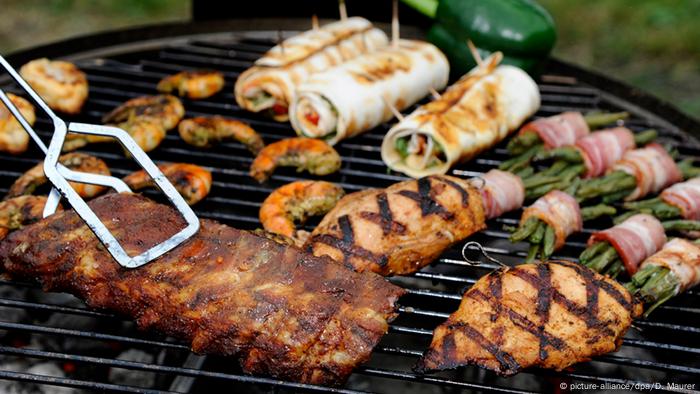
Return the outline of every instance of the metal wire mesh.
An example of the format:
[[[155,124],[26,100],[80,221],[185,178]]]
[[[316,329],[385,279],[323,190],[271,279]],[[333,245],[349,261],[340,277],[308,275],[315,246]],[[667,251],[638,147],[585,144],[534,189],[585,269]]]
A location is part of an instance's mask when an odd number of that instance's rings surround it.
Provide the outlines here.
[[[375,351],[371,362],[357,369],[344,389],[332,389],[243,375],[232,359],[209,357],[200,369],[177,364],[161,364],[125,361],[91,354],[56,352],[1,343],[0,355],[71,362],[81,366],[117,367],[131,370],[148,371],[171,377],[180,376],[197,378],[192,391],[204,391],[208,387],[242,387],[265,390],[353,392],[360,391],[394,392],[411,390],[509,392],[550,391],[562,383],[583,382],[626,384],[664,382],[692,382],[700,378],[700,336],[698,292],[692,291],[674,299],[654,313],[650,319],[636,322],[619,351],[561,372],[538,370],[528,371],[511,378],[502,378],[475,367],[422,376],[415,375],[410,368],[428,345],[434,328],[457,308],[463,291],[496,266],[488,262],[475,268],[463,262],[458,248],[454,248],[429,267],[411,276],[391,279],[409,290],[400,301],[400,315]],[[103,114],[130,98],[154,93],[157,80],[171,73],[194,68],[213,68],[224,72],[227,83],[224,91],[209,99],[198,101],[183,100],[189,116],[222,115],[244,120],[253,126],[268,143],[294,135],[289,125],[276,123],[242,110],[235,104],[232,91],[235,77],[273,44],[272,40],[227,34],[205,38],[192,37],[158,49],[78,61],[79,66],[89,75],[90,98],[78,120],[97,123]],[[198,216],[217,220],[239,228],[255,228],[259,226],[257,211],[264,198],[276,187],[305,177],[290,170],[280,169],[267,184],[259,184],[247,175],[252,158],[243,145],[232,141],[207,150],[199,150],[185,144],[175,132],[171,132],[161,146],[150,154],[155,161],[188,162],[205,166],[213,172],[214,182],[210,196],[194,208]],[[654,127],[660,131],[661,142],[675,145],[682,156],[697,157],[699,143],[665,121],[595,87],[579,83],[574,76],[545,74],[539,81],[543,104],[536,116],[546,116],[565,111],[626,110],[634,114],[626,124],[635,131]],[[338,183],[348,192],[383,186],[406,179],[399,174],[387,172],[379,153],[381,140],[389,125],[382,125],[371,132],[344,142],[337,147],[343,158],[341,171],[325,179]],[[181,355],[188,355],[187,345],[152,334],[139,333],[132,328],[115,332],[109,329],[91,330],[58,328],[35,323],[7,322],[0,313],[0,330],[29,333],[33,335],[70,337],[152,349],[168,349]],[[526,254],[525,244],[511,245],[502,226],[516,224],[521,212],[513,212],[489,223],[488,229],[471,238],[483,244],[490,254],[507,264],[517,264]],[[109,384],[99,379],[66,377],[61,379],[0,369],[0,378],[102,391],[133,392],[163,392],[124,385]],[[25,310],[31,314],[52,313],[81,316],[100,321],[122,321],[111,314],[27,299],[0,298],[0,307]],[[0,155],[0,194],[5,194],[13,181],[42,158],[37,151],[15,157]],[[455,176],[470,177],[482,174],[506,158],[506,150],[501,146],[451,171]],[[123,176],[135,169],[115,147],[95,145],[83,150],[107,161],[115,176]],[[582,233],[572,237],[556,257],[573,258],[580,253],[590,232],[611,225],[608,218],[588,224]],[[0,285],[21,288],[35,288],[32,284],[3,281]],[[51,126],[41,117],[36,126],[47,136]],[[165,385],[162,390],[174,389]]]

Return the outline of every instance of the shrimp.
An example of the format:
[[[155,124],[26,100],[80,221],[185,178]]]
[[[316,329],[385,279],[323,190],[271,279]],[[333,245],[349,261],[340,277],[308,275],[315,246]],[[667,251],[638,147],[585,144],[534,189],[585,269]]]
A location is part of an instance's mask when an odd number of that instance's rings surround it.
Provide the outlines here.
[[[29,142],[29,134],[23,128],[4,104],[0,103],[0,151],[4,151],[14,155],[22,153],[27,150]],[[33,125],[36,119],[35,110],[33,105],[23,98],[12,94],[8,92],[7,96],[17,108],[30,125]]]
[[[105,124],[118,127],[126,131],[144,151],[148,152],[158,147],[167,135],[167,131],[175,127],[184,116],[184,107],[178,98],[170,95],[160,95],[156,96],[143,96],[129,100],[106,115],[102,119]],[[93,143],[115,142],[113,138],[109,137],[90,135],[69,134],[63,146],[63,152],[69,152]]]
[[[21,67],[20,74],[52,109],[69,114],[75,114],[79,113],[88,96],[88,82],[85,74],[72,63],[64,61],[53,61],[43,58],[31,61]]]
[[[181,97],[187,97],[191,99],[203,99],[212,96],[220,91],[224,86],[224,77],[222,73],[217,71],[201,70],[196,71],[184,71],[164,78],[157,84],[157,90],[162,93],[171,93],[175,91]]]
[[[212,183],[212,177],[211,172],[204,168],[196,165],[183,163],[166,163],[157,166],[185,199],[189,205],[193,205],[205,198],[209,194]],[[155,185],[151,178],[144,170],[139,170],[123,178],[123,181],[134,190],[138,190]]]
[[[153,96],[141,96],[127,101],[109,113],[102,117],[102,121],[106,124],[122,126],[125,124],[133,125],[142,121],[149,121],[156,124],[160,124],[166,131],[174,128],[184,116],[185,112],[184,107],[181,102],[177,97],[170,95],[157,95]]]
[[[287,166],[296,167],[299,172],[306,170],[313,175],[327,175],[338,171],[341,165],[341,158],[335,149],[322,140],[317,139],[296,137],[282,140],[268,145],[260,151],[251,166],[250,175],[261,183],[267,180],[278,166]]]
[[[18,178],[10,188],[6,199],[33,194],[38,187],[48,182],[48,180],[45,175],[42,162],[33,167]],[[86,154],[80,153],[70,153],[60,157],[59,162],[70,169],[81,172],[105,175],[110,175],[109,169],[106,163],[102,160]],[[83,198],[91,198],[97,196],[105,190],[105,187],[91,184],[84,184],[71,182],[70,184],[75,191]]]
[[[232,138],[246,146],[246,148],[254,154],[258,154],[264,147],[264,142],[257,132],[248,125],[237,120],[229,119],[219,116],[211,117],[199,117],[183,120],[178,127],[181,138],[188,144],[198,147],[209,147],[217,142]]]
[[[303,231],[296,231],[294,221],[303,223],[311,216],[324,214],[332,209],[344,194],[344,189],[332,183],[323,181],[307,181],[296,181],[285,185],[273,191],[264,201],[259,212],[259,218],[265,230],[272,233],[279,234],[294,239],[299,245],[304,243],[308,233]]]
[[[43,210],[47,200],[46,196],[21,196],[0,202],[0,240],[4,239],[11,231],[16,230],[24,226],[35,222],[43,218]],[[63,209],[59,206],[57,212]]]

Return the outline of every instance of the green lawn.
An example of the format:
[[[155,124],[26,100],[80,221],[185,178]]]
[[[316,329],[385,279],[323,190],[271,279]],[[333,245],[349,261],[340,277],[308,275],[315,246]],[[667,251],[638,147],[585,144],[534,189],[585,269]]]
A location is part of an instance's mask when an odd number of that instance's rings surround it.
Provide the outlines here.
[[[190,0],[0,0],[0,8],[2,15],[0,19],[0,49],[3,53],[25,47],[53,41],[68,37],[100,31],[168,21],[185,20],[189,18]]]
[[[553,15],[557,22],[559,37],[555,55],[569,61],[598,70],[644,89],[673,103],[696,118],[700,118],[700,24],[696,21],[700,13],[700,0],[539,0]],[[80,34],[135,25],[187,19],[189,14],[189,0],[2,0],[2,17],[0,21],[0,50],[4,53],[20,48]]]
[[[541,0],[542,4],[553,14],[557,23],[559,38],[554,55],[569,61],[598,70],[628,82],[671,102],[696,118],[700,118],[700,23],[696,20],[700,14],[700,0],[617,0],[595,1],[585,0]]]

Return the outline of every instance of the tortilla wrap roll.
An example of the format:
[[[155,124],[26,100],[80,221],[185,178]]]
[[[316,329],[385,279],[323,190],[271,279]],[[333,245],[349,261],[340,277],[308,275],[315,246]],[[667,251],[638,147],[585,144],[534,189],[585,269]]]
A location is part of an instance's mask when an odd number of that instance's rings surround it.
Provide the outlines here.
[[[503,55],[496,53],[485,60],[482,66],[475,68],[446,90],[440,98],[418,108],[389,130],[383,141],[381,151],[383,161],[389,168],[416,178],[437,174],[445,174],[451,167],[459,162],[468,160],[499,143],[524,121],[536,112],[540,105],[540,97],[537,85],[527,73],[513,66],[499,64]]]
[[[400,40],[396,48],[392,45],[354,59],[324,72],[312,75],[310,79],[298,86],[290,111],[290,120],[296,132],[301,136],[324,139],[331,145],[369,130],[392,118],[393,114],[388,102],[400,111],[412,105],[428,94],[431,88],[439,90],[446,86],[449,72],[449,65],[447,59],[438,48],[427,42],[408,40]]]
[[[311,75],[331,68],[348,60],[388,45],[388,38],[384,32],[373,26],[371,22],[361,17],[353,17],[325,25],[315,30],[310,30],[285,40],[282,44],[273,47],[250,68],[245,71],[238,77],[234,89],[235,97],[238,105],[249,111],[255,112],[268,111],[275,121],[288,121],[288,109],[296,86]]]

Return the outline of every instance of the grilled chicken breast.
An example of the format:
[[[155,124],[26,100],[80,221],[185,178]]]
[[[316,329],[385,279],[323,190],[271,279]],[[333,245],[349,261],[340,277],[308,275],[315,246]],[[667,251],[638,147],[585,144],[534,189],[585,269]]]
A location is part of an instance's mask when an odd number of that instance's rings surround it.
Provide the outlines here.
[[[356,273],[326,258],[318,258],[292,247],[211,221],[202,221],[200,231],[185,243],[157,260],[137,269],[124,269],[117,264],[81,219],[72,211],[59,213],[14,233],[0,243],[0,261],[11,276],[38,280],[49,291],[66,291],[83,298],[91,307],[108,309],[134,318],[142,329],[148,328],[188,340],[195,352],[238,356],[245,372],[267,374],[282,379],[329,385],[341,384],[356,366],[369,358],[371,350],[388,329],[388,321],[395,316],[394,302],[404,291],[372,273]],[[142,252],[184,227],[184,222],[174,210],[137,195],[125,194],[109,194],[88,203],[131,255]]]
[[[620,284],[575,263],[563,261],[551,261],[546,263],[526,264],[509,269],[496,271],[480,279],[464,295],[459,309],[435,330],[431,345],[416,366],[415,371],[442,370],[470,364],[489,369],[506,376],[515,374],[525,368],[536,366],[561,370],[575,363],[588,360],[592,357],[614,351],[621,345],[623,336],[633,320],[642,313],[642,306]]]
[[[346,195],[324,218],[311,235],[305,246],[317,256],[329,256],[335,260],[351,266],[358,271],[372,271],[384,275],[407,274],[415,272],[434,260],[448,247],[485,227],[484,209],[480,192],[466,180],[442,175],[437,175],[398,183],[387,188],[366,190]]]

